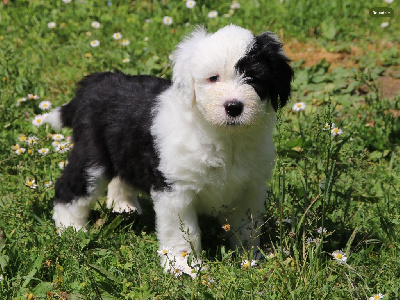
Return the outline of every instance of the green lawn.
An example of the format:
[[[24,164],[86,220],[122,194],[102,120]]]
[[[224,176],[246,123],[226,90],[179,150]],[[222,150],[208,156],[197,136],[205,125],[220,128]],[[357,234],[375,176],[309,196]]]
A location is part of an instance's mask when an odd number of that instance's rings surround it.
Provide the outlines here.
[[[399,2],[342,0],[318,1],[294,0],[202,1],[191,3],[180,0],[172,1],[4,0],[0,7],[0,299],[359,299],[367,299],[380,293],[387,299],[400,299],[400,100],[400,41]],[[292,101],[279,112],[275,139],[278,156],[267,204],[266,224],[262,237],[264,258],[251,267],[241,266],[246,257],[225,247],[225,239],[230,233],[206,220],[202,231],[206,250],[202,253],[205,269],[197,279],[164,273],[159,263],[151,202],[143,194],[140,200],[145,208],[144,216],[114,215],[104,207],[104,198],[99,199],[91,216],[92,226],[88,232],[67,231],[59,237],[51,219],[54,184],[60,173],[69,151],[57,151],[53,145],[55,133],[64,135],[63,144],[72,133],[67,128],[57,133],[47,125],[41,125],[37,116],[72,99],[76,82],[88,73],[117,69],[130,74],[149,74],[171,78],[170,56],[176,44],[198,24],[202,24],[211,32],[231,23],[245,27],[257,34],[269,30],[277,33],[289,47],[295,43],[313,46],[313,51],[301,53],[303,58],[291,62],[295,72]],[[349,58],[338,65],[330,64],[328,59],[309,64],[315,49],[322,49],[329,54],[339,54]],[[369,10],[374,7],[393,8],[395,17],[370,17]],[[385,91],[382,82],[392,82],[390,93]],[[296,103],[303,103],[299,112],[291,109]],[[304,50],[291,50],[293,55]],[[363,51],[354,54],[354,47]]]

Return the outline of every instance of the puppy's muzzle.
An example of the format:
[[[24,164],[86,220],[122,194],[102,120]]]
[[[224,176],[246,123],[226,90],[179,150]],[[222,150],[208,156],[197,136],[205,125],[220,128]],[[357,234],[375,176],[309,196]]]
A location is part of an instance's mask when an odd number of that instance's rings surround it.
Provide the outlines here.
[[[234,118],[241,115],[243,111],[243,103],[240,101],[236,99],[235,99],[227,101],[224,105],[225,109],[225,110],[228,116]]]

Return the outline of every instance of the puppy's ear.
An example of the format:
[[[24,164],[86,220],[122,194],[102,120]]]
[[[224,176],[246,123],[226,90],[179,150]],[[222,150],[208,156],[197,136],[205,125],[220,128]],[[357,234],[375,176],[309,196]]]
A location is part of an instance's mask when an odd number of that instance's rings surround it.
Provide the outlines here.
[[[191,67],[193,59],[193,54],[201,42],[207,35],[206,30],[202,27],[197,27],[194,31],[179,44],[173,54],[173,74],[172,78],[173,86],[178,94],[182,97],[184,102],[191,107],[195,103],[194,82],[193,77],[191,72],[192,68]]]
[[[289,64],[290,60],[285,55],[282,49],[282,44],[276,36],[270,32],[265,32],[255,37],[248,50],[245,56],[240,59],[236,65],[237,71],[244,76],[245,81],[254,88],[262,100],[270,100],[275,111],[286,104],[290,96],[291,90],[291,84],[294,74],[292,69]]]

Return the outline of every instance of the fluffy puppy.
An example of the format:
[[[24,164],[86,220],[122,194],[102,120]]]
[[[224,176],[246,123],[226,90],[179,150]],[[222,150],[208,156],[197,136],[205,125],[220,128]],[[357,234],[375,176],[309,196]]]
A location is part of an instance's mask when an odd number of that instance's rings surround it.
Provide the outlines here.
[[[174,56],[172,81],[151,76],[131,76],[118,72],[108,72],[89,75],[80,82],[75,98],[67,104],[54,110],[46,120],[56,129],[66,126],[72,127],[74,146],[68,158],[68,163],[56,184],[53,218],[57,227],[73,226],[77,231],[86,225],[91,204],[108,187],[108,207],[118,212],[142,211],[136,198],[138,191],[148,193],[153,200],[156,214],[156,226],[160,249],[169,248],[168,254],[162,256],[161,263],[168,270],[174,263],[190,275],[194,263],[190,264],[180,255],[181,251],[200,253],[201,249],[198,215],[204,214],[216,216],[221,223],[229,223],[234,233],[231,242],[233,248],[245,245],[255,247],[259,245],[258,233],[265,210],[266,184],[271,175],[275,155],[272,134],[275,122],[275,111],[286,104],[290,95],[293,72],[277,37],[268,31],[256,36],[247,30],[230,24],[211,35],[202,28],[197,29],[177,46]]]

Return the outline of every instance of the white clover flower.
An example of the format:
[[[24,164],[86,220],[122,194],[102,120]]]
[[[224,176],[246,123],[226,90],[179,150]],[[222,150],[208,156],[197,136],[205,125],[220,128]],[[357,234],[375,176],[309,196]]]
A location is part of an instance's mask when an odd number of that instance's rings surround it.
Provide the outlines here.
[[[184,270],[183,266],[179,265],[174,265],[174,266],[170,271],[172,275],[173,273],[175,277],[178,277],[182,275]]]
[[[56,27],[56,23],[54,22],[50,22],[47,24],[48,28],[53,29]]]
[[[121,61],[124,63],[129,63],[130,62],[130,58],[125,58]]]
[[[190,9],[194,8],[196,4],[196,1],[188,0],[190,1],[186,1],[186,7]]]
[[[48,154],[49,150],[48,148],[42,148],[38,150],[38,152],[39,154],[44,156],[44,155]]]
[[[381,28],[385,28],[389,26],[389,22],[382,22],[380,26]]]
[[[369,296],[369,300],[376,300],[383,299],[385,296],[383,294],[379,293],[379,294],[374,295],[370,297]]]
[[[45,181],[43,185],[43,186],[49,188],[47,187],[51,187],[53,184],[53,182],[52,181]]]
[[[32,124],[37,127],[41,126],[44,123],[45,117],[43,117],[43,116],[39,114],[40,115],[34,116],[36,117],[32,120]]]
[[[208,18],[216,18],[218,16],[218,12],[216,11],[210,11],[208,14]]]
[[[335,127],[331,129],[331,134],[334,136],[341,135],[343,133],[342,129],[340,129],[336,127]]]
[[[292,111],[296,112],[303,111],[304,111],[306,106],[304,102],[298,102],[300,103],[295,103],[293,107],[292,106]]]
[[[239,3],[237,1],[233,1],[230,7],[232,9],[239,9],[241,7]]]
[[[251,262],[247,260],[243,260],[245,261],[242,261],[241,266],[243,269],[248,269],[248,268],[257,266],[257,262],[256,260],[252,260]]]
[[[165,247],[161,249],[156,252],[161,256],[171,254],[172,250],[172,248],[170,247]]]
[[[43,101],[39,103],[39,108],[43,110],[48,110],[50,109],[52,105],[50,101]]]
[[[35,180],[31,180],[27,179],[25,183],[26,186],[32,189],[36,189],[38,185],[36,183],[35,185]]]
[[[169,16],[165,16],[163,19],[163,24],[168,26],[171,25],[172,25],[173,21],[173,19]]]
[[[125,39],[121,41],[121,45],[126,46],[130,44],[130,41],[126,39]]]
[[[114,38],[112,39],[118,40],[122,38],[122,37],[121,33],[120,33],[116,32],[118,33],[114,33],[112,37]]]
[[[343,264],[341,263],[346,263],[347,259],[347,258],[346,254],[343,251],[337,250],[332,253],[333,258],[337,261],[337,262]]]
[[[92,27],[96,29],[100,28],[100,26],[101,26],[99,22],[95,21],[94,20],[91,24]]]
[[[26,152],[26,149],[21,147],[15,150],[15,154],[20,155]]]
[[[52,139],[55,141],[60,141],[64,139],[64,135],[56,133],[57,134],[53,134],[52,137]]]
[[[90,45],[93,47],[97,47],[101,44],[100,43],[98,40],[94,40],[90,42]]]

